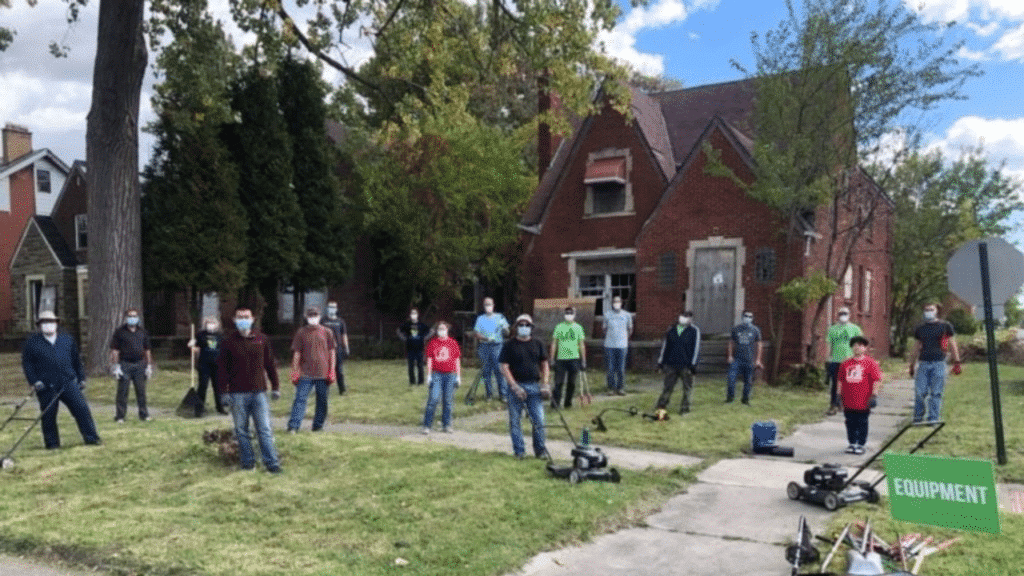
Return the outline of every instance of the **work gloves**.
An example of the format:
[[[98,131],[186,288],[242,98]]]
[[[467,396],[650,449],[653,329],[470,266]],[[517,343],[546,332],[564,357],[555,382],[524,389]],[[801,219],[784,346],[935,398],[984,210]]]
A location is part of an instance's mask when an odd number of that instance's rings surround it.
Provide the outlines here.
[[[951,373],[954,375],[960,375],[962,372],[961,363],[959,362],[954,362],[952,368]]]
[[[145,375],[147,379],[151,378],[153,374],[153,368],[152,364],[147,364],[145,371]]]
[[[550,399],[551,397],[551,391],[549,387],[543,386],[540,391],[541,397],[545,401]]]
[[[220,395],[221,405],[230,408],[231,406],[231,395],[226,393]]]
[[[112,375],[116,378],[120,378],[123,377],[123,372],[119,363],[113,365],[111,371]]]
[[[872,394],[869,400],[868,406],[870,410],[876,407],[877,407],[877,396],[876,394]]]
[[[273,401],[279,400],[281,395],[279,390],[273,390],[271,393],[271,397]]]
[[[36,381],[33,385],[34,390],[38,392],[42,391],[46,388],[45,384],[41,381]]]

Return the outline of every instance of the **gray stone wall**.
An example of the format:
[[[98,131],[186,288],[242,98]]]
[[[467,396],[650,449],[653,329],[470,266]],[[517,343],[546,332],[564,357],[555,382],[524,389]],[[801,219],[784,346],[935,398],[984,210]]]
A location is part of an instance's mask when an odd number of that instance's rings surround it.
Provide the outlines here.
[[[31,225],[19,252],[15,255],[11,268],[11,285],[13,306],[12,323],[10,331],[12,336],[24,335],[34,329],[27,324],[27,287],[26,278],[34,276],[42,276],[43,286],[56,286],[56,313],[61,319],[62,326],[78,339],[78,305],[74,269],[64,269],[56,259],[36,226]]]

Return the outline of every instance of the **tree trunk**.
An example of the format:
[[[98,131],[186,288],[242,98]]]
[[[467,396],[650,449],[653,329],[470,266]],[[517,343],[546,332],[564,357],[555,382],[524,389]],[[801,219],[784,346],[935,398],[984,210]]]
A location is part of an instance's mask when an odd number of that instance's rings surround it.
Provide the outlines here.
[[[87,306],[89,325],[87,362],[89,371],[95,373],[103,370],[107,365],[109,337],[128,307],[142,308],[141,239],[140,194],[138,172],[138,125],[140,94],[147,58],[143,29],[144,0],[100,0],[97,51],[94,67],[92,102],[87,121],[86,147],[88,200],[90,239],[88,249],[89,287]]]

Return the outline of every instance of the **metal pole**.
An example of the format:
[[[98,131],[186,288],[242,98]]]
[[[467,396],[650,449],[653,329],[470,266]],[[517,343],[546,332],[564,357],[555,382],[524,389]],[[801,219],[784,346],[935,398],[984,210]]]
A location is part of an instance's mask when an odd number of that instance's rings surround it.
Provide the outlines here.
[[[997,460],[1000,465],[1005,465],[1007,461],[1004,440],[997,363],[997,354],[995,341],[989,270],[987,243],[982,241],[978,246],[979,253],[987,343],[987,350],[991,387],[997,456]]]

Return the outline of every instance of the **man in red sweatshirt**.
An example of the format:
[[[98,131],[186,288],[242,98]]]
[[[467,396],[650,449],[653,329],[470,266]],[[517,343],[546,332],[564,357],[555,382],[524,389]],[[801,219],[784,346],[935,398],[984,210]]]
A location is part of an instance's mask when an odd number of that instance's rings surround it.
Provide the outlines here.
[[[252,311],[244,307],[238,307],[235,313],[234,320],[237,330],[225,338],[218,360],[218,381],[223,383],[222,403],[230,409],[233,417],[235,437],[239,444],[240,463],[242,468],[248,470],[255,468],[255,458],[249,435],[249,421],[251,417],[255,423],[263,461],[268,472],[273,473],[282,472],[270,424],[270,412],[266,394],[266,378],[270,379],[273,399],[278,400],[280,396],[276,362],[268,338],[255,328]]]
[[[878,363],[866,354],[869,343],[863,336],[855,336],[849,340],[854,355],[840,364],[838,375],[838,381],[844,412],[849,445],[846,452],[853,454],[863,454],[868,432],[868,419],[871,409],[876,403],[876,388],[883,376]]]

